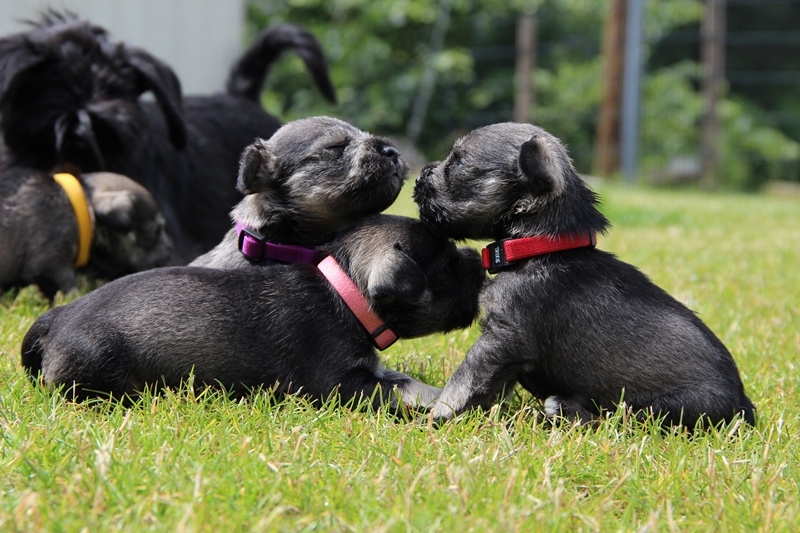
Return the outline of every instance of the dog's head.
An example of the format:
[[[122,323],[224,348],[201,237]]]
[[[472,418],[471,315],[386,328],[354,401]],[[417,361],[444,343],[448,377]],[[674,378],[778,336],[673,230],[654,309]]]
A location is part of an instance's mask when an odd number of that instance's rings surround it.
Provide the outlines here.
[[[82,176],[96,219],[95,232],[90,258],[91,263],[102,275],[114,278],[131,273],[165,265],[171,257],[172,243],[165,230],[165,222],[153,197],[140,185],[127,177],[114,173],[100,172],[86,174]]]
[[[414,194],[422,219],[456,239],[496,239],[528,235],[570,233],[591,230],[603,232],[609,223],[597,209],[598,198],[577,174],[565,148],[558,139],[541,128],[529,124],[501,123],[480,128],[457,140],[445,161],[432,163],[423,168],[416,182]]]
[[[105,30],[71,14],[50,11],[28,31],[0,39],[0,124],[9,152],[15,163],[48,170],[61,163],[73,163],[85,171],[104,169],[106,159],[126,149],[141,128],[139,124],[144,118],[138,102],[140,94],[151,90],[164,114],[172,143],[181,149],[186,143],[186,132],[182,114],[180,83],[171,68],[142,50],[109,41]]]
[[[328,117],[310,117],[291,122],[283,126],[268,140],[258,140],[246,149],[242,155],[237,187],[247,197],[234,209],[234,218],[252,227],[266,228],[265,233],[286,242],[297,241],[303,244],[316,244],[332,233],[340,230],[363,216],[379,212],[389,207],[399,194],[409,168],[389,140],[366,133],[341,120]]]
[[[333,254],[347,271],[377,313],[400,337],[411,338],[468,326],[477,317],[479,293],[486,278],[478,252],[471,248],[457,248],[453,242],[443,237],[418,220],[400,216],[376,215],[364,219],[347,230],[331,243]]]

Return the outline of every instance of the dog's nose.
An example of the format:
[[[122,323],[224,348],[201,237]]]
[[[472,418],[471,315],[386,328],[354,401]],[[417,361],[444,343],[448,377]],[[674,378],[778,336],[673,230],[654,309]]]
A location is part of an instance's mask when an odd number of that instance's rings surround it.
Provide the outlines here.
[[[382,155],[386,157],[390,158],[395,161],[397,160],[399,155],[399,151],[395,147],[387,145],[382,145],[379,150]]]

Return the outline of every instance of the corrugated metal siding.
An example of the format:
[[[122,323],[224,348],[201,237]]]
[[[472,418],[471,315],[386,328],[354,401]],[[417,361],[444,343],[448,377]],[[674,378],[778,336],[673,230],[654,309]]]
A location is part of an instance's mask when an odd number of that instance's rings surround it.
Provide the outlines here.
[[[244,18],[244,0],[0,0],[0,36],[25,30],[25,25],[20,21],[38,18],[38,13],[49,7],[68,9],[107,29],[114,40],[122,40],[141,47],[170,65],[179,76],[186,94],[207,93],[223,89],[225,79],[232,62],[242,49]]]

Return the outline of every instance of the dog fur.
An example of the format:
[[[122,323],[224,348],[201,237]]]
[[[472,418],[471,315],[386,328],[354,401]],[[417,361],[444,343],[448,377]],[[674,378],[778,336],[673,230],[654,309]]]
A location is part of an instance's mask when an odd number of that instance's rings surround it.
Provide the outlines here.
[[[489,282],[480,300],[485,314],[481,321],[482,335],[469,350],[464,361],[448,381],[431,414],[443,421],[474,406],[488,407],[498,395],[518,383],[543,401],[546,415],[592,422],[621,401],[640,417],[651,412],[669,425],[717,424],[741,414],[745,422],[755,423],[755,409],[747,396],[732,356],[721,342],[695,314],[650,281],[643,273],[606,252],[589,247],[557,252],[524,260],[500,272]],[[610,224],[597,209],[597,197],[576,173],[566,151],[558,139],[542,129],[528,124],[503,123],[480,128],[457,141],[446,159],[423,168],[413,193],[423,219],[450,237],[484,239],[596,232],[603,233]]]
[[[330,101],[336,100],[320,45],[308,31],[295,25],[277,25],[263,31],[235,64],[227,81],[227,93],[183,98],[178,78],[166,64],[139,48],[111,41],[105,30],[71,14],[50,11],[28,31],[0,39],[0,124],[11,165],[50,171],[60,164],[71,164],[85,172],[106,170],[126,175],[145,186],[155,198],[167,222],[167,229],[176,247],[171,263],[184,264],[215,246],[229,229],[228,212],[242,198],[235,188],[237,163],[242,150],[258,138],[269,138],[281,123],[259,107],[259,93],[270,66],[284,50],[293,50],[302,57],[323,95]],[[156,102],[139,101],[139,96],[150,91]]]
[[[394,402],[396,395],[405,406],[422,407],[432,402],[441,390],[382,367],[366,332],[326,280],[311,265],[295,264],[260,268],[223,270],[192,267],[166,267],[136,274],[111,282],[67,305],[51,309],[37,319],[22,341],[22,363],[31,376],[79,401],[96,396],[134,397],[146,387],[179,386],[193,375],[195,386],[222,386],[235,396],[263,386],[283,393],[301,393],[321,401],[337,391],[344,401],[354,398],[373,399],[374,403]],[[485,277],[474,249],[460,248],[426,228],[420,221],[405,217],[374,215],[354,225],[324,247],[350,275],[373,309],[401,337],[415,337],[467,326],[477,314],[479,292]]]
[[[64,293],[77,289],[76,273],[73,264],[78,244],[78,229],[73,208],[66,194],[49,173],[39,170],[13,167],[0,173],[0,251],[0,290],[36,284],[50,301],[60,289]],[[84,192],[95,216],[95,229],[87,268],[103,277],[112,278],[166,264],[171,255],[172,244],[165,230],[165,223],[152,196],[139,184],[119,174],[100,172],[79,176]]]
[[[364,216],[380,212],[390,206],[398,196],[409,169],[389,140],[366,133],[341,120],[328,117],[310,117],[283,125],[269,140],[258,140],[246,149],[242,155],[238,180],[239,191],[245,196],[233,210],[231,218],[259,231],[270,242],[313,247],[323,243],[339,231]],[[239,252],[237,231],[233,227],[217,247],[193,261],[191,265],[218,268],[237,268],[249,266],[250,262]]]

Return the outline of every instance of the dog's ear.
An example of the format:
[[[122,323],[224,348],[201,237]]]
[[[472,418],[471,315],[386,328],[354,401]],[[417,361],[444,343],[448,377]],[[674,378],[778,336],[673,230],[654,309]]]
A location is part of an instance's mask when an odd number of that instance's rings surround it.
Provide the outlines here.
[[[552,141],[545,136],[535,135],[521,145],[518,160],[519,168],[526,181],[526,185],[534,195],[541,195],[556,191],[560,191],[564,185],[563,168],[559,161],[557,151],[558,146],[554,146]]]
[[[6,38],[0,39],[0,104],[8,105],[7,99],[15,96],[16,89],[32,69],[44,61],[44,56],[34,52],[34,48],[29,43],[18,36],[13,36]]]
[[[186,145],[187,132],[182,109],[182,94],[179,80],[171,68],[145,51],[137,48],[126,48],[128,62],[132,66],[139,76],[142,84],[142,92],[149,90],[153,93],[160,108],[165,117],[171,142],[177,149],[183,149]]]
[[[276,174],[275,164],[276,158],[267,142],[263,139],[259,139],[244,150],[241,157],[237,182],[237,188],[241,193],[246,195],[265,191],[270,188]]]
[[[101,191],[93,194],[91,200],[96,219],[113,228],[120,229],[130,228],[134,225],[134,221],[136,212],[136,196],[129,191],[120,190],[116,191]]]
[[[84,174],[82,178],[86,186],[91,204],[97,219],[110,227],[123,230],[138,226],[143,219],[155,217],[159,210],[156,202],[146,189],[129,178],[118,174],[103,172]]]
[[[367,283],[367,294],[372,299],[378,299],[390,297],[402,302],[410,303],[418,301],[425,292],[428,286],[426,275],[416,262],[403,251],[401,245],[397,242],[388,253],[383,253],[371,267]]]

